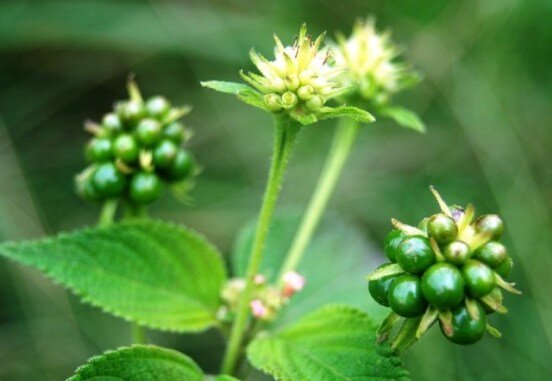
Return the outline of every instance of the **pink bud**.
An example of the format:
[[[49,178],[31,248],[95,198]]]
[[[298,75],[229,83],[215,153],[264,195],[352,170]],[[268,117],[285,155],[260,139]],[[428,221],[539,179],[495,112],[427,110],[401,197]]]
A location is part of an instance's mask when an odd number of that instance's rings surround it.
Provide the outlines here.
[[[266,280],[265,276],[261,274],[257,274],[254,278],[254,283],[257,285],[261,285],[265,283],[266,281]]]
[[[260,299],[256,299],[250,302],[250,306],[253,316],[257,318],[261,319],[267,316],[268,312],[268,310]]]
[[[292,271],[283,275],[283,280],[284,284],[283,295],[286,297],[290,297],[297,292],[303,289],[306,282],[305,278],[296,272]]]

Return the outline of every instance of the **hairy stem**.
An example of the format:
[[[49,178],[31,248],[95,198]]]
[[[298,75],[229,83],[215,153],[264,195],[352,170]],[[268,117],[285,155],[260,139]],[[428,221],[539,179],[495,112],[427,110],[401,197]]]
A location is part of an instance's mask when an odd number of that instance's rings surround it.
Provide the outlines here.
[[[242,353],[242,346],[247,328],[249,316],[249,305],[251,301],[255,275],[259,272],[262,261],[263,253],[270,224],[280,192],[282,182],[289,158],[294,146],[300,127],[298,123],[286,117],[276,117],[275,122],[276,126],[272,160],[263,200],[256,228],[252,250],[249,259],[246,275],[246,283],[238,304],[238,310],[231,329],[229,341],[226,350],[222,365],[222,374],[231,374],[235,371],[236,365]]]
[[[299,229],[297,231],[280,272],[279,280],[281,280],[284,274],[297,268],[311,239],[325,209],[346,161],[357,137],[359,128],[359,123],[351,119],[341,119],[334,136],[333,142],[324,167],[320,176],[314,192],[311,198],[301,222]]]
[[[98,221],[98,227],[104,227],[110,225],[114,220],[117,209],[118,203],[118,199],[115,199],[106,201],[102,207]]]

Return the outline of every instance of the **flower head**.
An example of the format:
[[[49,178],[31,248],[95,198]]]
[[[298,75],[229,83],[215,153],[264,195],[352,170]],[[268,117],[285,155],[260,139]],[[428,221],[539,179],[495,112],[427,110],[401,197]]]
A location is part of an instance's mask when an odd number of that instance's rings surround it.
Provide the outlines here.
[[[202,82],[202,85],[221,92],[235,94],[243,102],[279,115],[287,115],[304,126],[325,118],[347,117],[366,123],[373,122],[374,118],[367,111],[351,107],[342,106],[338,107],[327,107],[327,102],[345,92],[348,85],[339,78],[344,68],[335,67],[331,65],[331,52],[327,46],[323,47],[324,33],[313,39],[307,32],[307,26],[303,24],[298,35],[292,45],[285,46],[278,37],[274,36],[275,42],[274,59],[271,61],[255,51],[250,51],[250,58],[260,73],[240,71],[240,75],[250,86],[236,83],[217,81]]]
[[[401,51],[391,41],[390,32],[378,33],[373,18],[359,19],[355,24],[351,36],[347,38],[341,34],[336,35],[338,42],[334,48],[334,67],[342,70],[344,85],[358,84],[358,94],[365,99],[377,103],[386,103],[391,95],[412,84],[417,82],[418,76],[403,63],[394,62]]]
[[[251,59],[261,74],[249,73],[241,73],[242,77],[251,85],[264,95],[263,99],[267,107],[273,111],[289,110],[301,113],[318,110],[325,104],[327,100],[339,94],[343,89],[342,83],[335,78],[342,70],[334,68],[329,65],[330,52],[327,47],[320,48],[326,34],[323,33],[314,40],[307,33],[306,25],[304,23],[293,45],[285,46],[275,34],[274,38],[276,43],[274,60],[270,61],[253,50],[250,54]]]
[[[290,297],[297,292],[302,290],[304,288],[306,281],[305,277],[294,271],[291,271],[284,274],[282,279],[284,284],[283,293],[284,297]]]

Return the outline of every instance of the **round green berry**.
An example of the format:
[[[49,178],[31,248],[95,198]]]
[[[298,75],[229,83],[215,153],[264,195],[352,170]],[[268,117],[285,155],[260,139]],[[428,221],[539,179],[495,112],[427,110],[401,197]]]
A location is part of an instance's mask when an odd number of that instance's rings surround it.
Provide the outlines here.
[[[108,138],[94,138],[89,141],[86,147],[86,155],[89,160],[95,162],[102,162],[109,161],[112,157],[112,141]]]
[[[450,217],[443,214],[437,214],[432,216],[429,220],[427,224],[427,231],[430,237],[434,238],[439,244],[443,245],[451,242],[455,240],[458,234],[458,228],[453,218]]]
[[[408,274],[403,274],[394,279],[390,286],[388,294],[388,302],[393,311],[399,315],[405,317],[417,317],[424,313],[427,306],[427,303],[422,294],[420,278],[416,276]]]
[[[137,125],[135,133],[138,142],[147,147],[151,147],[158,143],[161,139],[162,135],[162,128],[159,122],[153,119],[144,119]]]
[[[439,309],[456,307],[462,300],[464,296],[464,289],[465,283],[459,270],[453,265],[446,263],[437,263],[430,267],[422,276],[422,291],[424,296],[430,304]]]
[[[470,257],[470,248],[465,242],[461,241],[454,241],[445,246],[443,251],[443,255],[448,262],[458,266],[464,265]]]
[[[129,197],[135,204],[148,204],[158,199],[161,195],[163,188],[162,180],[154,173],[138,172],[131,177]]]
[[[506,260],[507,256],[507,251],[504,245],[498,242],[494,241],[490,241],[480,247],[474,252],[473,257],[483,262],[493,268],[499,267],[501,263]]]
[[[97,192],[100,197],[105,198],[116,197],[120,196],[124,189],[126,184],[126,180],[125,175],[121,172],[119,170],[113,162],[107,162],[109,163],[104,163],[98,166],[92,176],[92,183]]]
[[[171,166],[176,157],[179,150],[178,146],[172,141],[168,139],[165,139],[158,144],[155,148],[153,152],[153,160],[156,167],[163,168],[167,168]]]
[[[167,175],[170,180],[177,181],[182,180],[192,175],[195,167],[195,160],[191,154],[187,150],[183,149],[179,149],[171,165],[167,169]]]
[[[392,283],[397,277],[397,275],[391,275],[374,280],[370,280],[368,286],[370,294],[377,303],[384,306],[389,307],[388,296],[389,290]],[[390,264],[385,264],[377,268],[379,269],[389,265]]]
[[[494,269],[497,274],[501,277],[503,278],[507,278],[510,274],[513,268],[513,261],[511,257],[507,256],[505,260],[497,267]]]
[[[109,114],[105,114],[102,120],[102,126],[113,135],[119,133],[123,130],[123,125],[118,115],[114,113],[107,113]]]
[[[166,126],[163,132],[163,136],[171,140],[177,144],[181,144],[183,142],[185,135],[185,129],[183,125],[178,122],[174,122]]]
[[[117,114],[122,122],[131,125],[135,124],[141,119],[145,116],[145,110],[142,103],[135,101],[124,101],[117,104],[116,108]]]
[[[491,234],[491,239],[495,241],[500,239],[503,233],[504,229],[504,225],[502,219],[498,215],[494,214],[488,214],[490,215],[485,215],[478,218],[475,223],[475,228],[478,233],[487,233],[487,232]]]
[[[120,134],[115,140],[113,144],[113,150],[116,157],[127,163],[131,163],[137,161],[139,154],[139,148],[137,143],[133,136],[128,134]]]
[[[467,308],[463,305],[458,307],[452,311],[452,331],[448,332],[445,330],[442,322],[440,322],[441,329],[446,338],[452,342],[458,344],[471,344],[476,342],[482,338],[486,329],[486,315],[482,306],[478,302],[474,302],[478,311],[478,317],[475,319],[470,315]]]
[[[399,246],[403,241],[406,236],[404,233],[397,229],[393,229],[386,237],[384,243],[384,251],[388,259],[392,262],[396,262],[396,255]]]
[[[427,238],[422,236],[407,236],[398,247],[396,254],[396,259],[398,263],[405,271],[413,274],[417,274],[421,273],[434,263],[436,258],[434,253]]]
[[[469,260],[462,269],[462,274],[468,290],[469,294],[474,297],[481,297],[489,293],[494,289],[496,284],[493,270],[483,263],[475,260]]]
[[[156,96],[149,99],[146,103],[146,110],[149,115],[154,118],[161,119],[169,113],[171,106],[168,100],[161,96]]]

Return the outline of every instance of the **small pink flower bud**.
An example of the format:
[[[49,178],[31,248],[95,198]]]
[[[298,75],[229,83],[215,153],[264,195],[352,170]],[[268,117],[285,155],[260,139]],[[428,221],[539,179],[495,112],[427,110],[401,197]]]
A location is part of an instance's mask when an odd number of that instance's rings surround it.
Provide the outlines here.
[[[284,274],[283,279],[284,284],[283,293],[284,296],[289,298],[298,291],[302,290],[306,282],[305,278],[296,272],[292,271]]]
[[[254,278],[254,283],[257,285],[261,285],[265,283],[266,282],[266,278],[265,276],[261,274],[257,274]]]
[[[256,299],[250,302],[250,306],[253,316],[257,318],[261,319],[267,316],[268,314],[268,310],[260,299]]]

